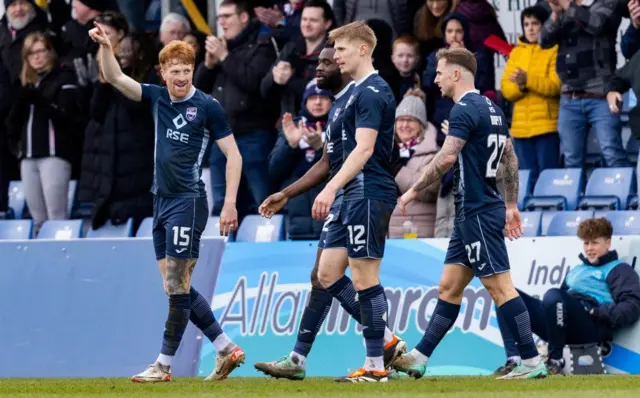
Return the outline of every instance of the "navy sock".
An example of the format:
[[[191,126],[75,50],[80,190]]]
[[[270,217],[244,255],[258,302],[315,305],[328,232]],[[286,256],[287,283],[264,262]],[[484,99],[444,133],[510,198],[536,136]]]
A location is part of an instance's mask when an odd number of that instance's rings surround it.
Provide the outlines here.
[[[527,309],[521,297],[517,296],[500,306],[499,310],[503,320],[517,344],[520,355],[523,360],[529,359],[538,356],[538,352],[533,339],[532,334],[530,317]]]
[[[358,323],[362,324],[361,319],[361,312],[360,303],[357,298],[354,286],[350,278],[345,275],[342,278],[327,288],[327,291],[340,302],[343,309],[353,317]]]
[[[310,351],[316,336],[320,329],[331,307],[333,298],[327,290],[319,288],[313,287],[312,288],[308,304],[305,308],[302,317],[296,343],[293,350],[296,353],[306,357]]]
[[[174,356],[179,346],[185,330],[189,321],[191,301],[189,294],[169,295],[169,311],[165,327],[161,352],[163,355]]]
[[[426,330],[420,341],[416,346],[415,349],[424,355],[430,357],[437,346],[448,331],[454,324],[458,316],[461,306],[458,304],[453,304],[440,299],[439,298],[437,304],[429,322]]]
[[[210,306],[202,295],[195,289],[191,286],[190,293],[191,305],[190,318],[191,322],[200,329],[205,336],[212,342],[220,335],[223,331],[220,325],[216,320]]]
[[[380,284],[358,292],[363,330],[363,334],[365,341],[367,357],[382,357],[384,353],[384,336],[387,320],[388,307],[383,287]]]

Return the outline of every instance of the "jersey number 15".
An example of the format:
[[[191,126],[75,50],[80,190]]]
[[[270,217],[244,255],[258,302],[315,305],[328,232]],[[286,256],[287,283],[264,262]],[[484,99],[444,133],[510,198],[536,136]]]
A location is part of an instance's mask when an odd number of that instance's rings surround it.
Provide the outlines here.
[[[497,173],[501,158],[503,154],[506,144],[507,137],[505,135],[495,134],[490,134],[487,138],[487,147],[492,148],[492,152],[487,163],[486,170],[486,178],[496,178]]]

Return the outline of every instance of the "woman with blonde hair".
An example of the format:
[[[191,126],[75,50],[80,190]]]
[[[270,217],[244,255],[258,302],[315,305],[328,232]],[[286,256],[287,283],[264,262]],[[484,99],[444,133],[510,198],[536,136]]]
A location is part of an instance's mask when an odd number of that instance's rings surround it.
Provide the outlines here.
[[[59,66],[57,56],[48,37],[36,31],[26,37],[22,51],[22,69],[20,77],[21,88],[7,120],[9,139],[20,160],[21,176],[28,208],[34,221],[36,232],[47,219],[67,219],[68,184],[71,177],[72,165],[79,155],[78,145],[80,129],[78,125],[79,105],[77,94],[76,78],[74,72]]]

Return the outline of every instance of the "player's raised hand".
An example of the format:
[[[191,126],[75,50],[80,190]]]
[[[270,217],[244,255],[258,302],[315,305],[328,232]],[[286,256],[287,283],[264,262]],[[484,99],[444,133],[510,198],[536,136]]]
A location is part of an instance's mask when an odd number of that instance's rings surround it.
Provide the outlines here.
[[[514,207],[513,209],[508,207],[506,211],[506,217],[505,234],[510,241],[517,239],[521,236],[523,232],[523,228],[521,222],[521,217],[518,209]]]
[[[312,215],[313,219],[320,221],[324,220],[328,216],[331,207],[335,199],[336,192],[328,186],[326,186],[321,193],[317,195],[312,208]]]
[[[89,31],[89,35],[93,41],[97,43],[106,49],[111,50],[111,44],[109,39],[101,25],[94,21],[94,28]]]
[[[397,204],[400,210],[404,216],[407,216],[406,210],[406,206],[417,197],[417,192],[412,188],[410,188],[407,192],[400,197],[398,198],[398,202]]]
[[[235,205],[225,203],[221,211],[220,216],[220,236],[227,236],[231,233],[237,230],[238,224],[238,217],[237,210]]]
[[[288,199],[285,194],[281,192],[278,192],[271,195],[263,201],[259,208],[259,214],[266,218],[270,219],[273,215],[279,211],[285,206],[288,201]]]

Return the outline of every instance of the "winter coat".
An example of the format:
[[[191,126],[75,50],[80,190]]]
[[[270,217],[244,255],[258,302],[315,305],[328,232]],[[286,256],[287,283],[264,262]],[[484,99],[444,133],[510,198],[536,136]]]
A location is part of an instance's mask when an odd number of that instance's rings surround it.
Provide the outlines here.
[[[504,97],[509,101],[514,103],[511,128],[510,133],[513,138],[528,138],[557,131],[557,121],[559,113],[559,104],[561,83],[556,71],[557,46],[547,49],[543,49],[536,43],[529,43],[520,37],[518,44],[511,52],[504,71],[501,82],[501,90]],[[510,81],[509,76],[519,68],[527,73],[526,91],[522,92],[517,84]]]
[[[632,89],[637,98],[640,97],[640,52],[636,52],[634,56],[622,67],[616,71],[609,83],[607,91],[609,92],[614,91],[623,94],[628,90]],[[629,110],[629,124],[633,134],[636,139],[640,139],[640,106],[637,105]]]
[[[406,207],[407,215],[405,217],[397,206],[394,210],[390,219],[389,232],[389,238],[403,238],[403,223],[409,219],[417,229],[418,237],[423,238],[433,238],[436,215],[436,203],[440,185],[438,181],[418,193],[418,197]],[[437,130],[432,124],[428,123],[423,140],[416,146],[415,151],[405,166],[401,167],[395,177],[395,181],[401,194],[406,193],[420,177],[425,168],[433,159],[440,149],[436,142]]]
[[[19,158],[40,158],[54,156],[62,158],[73,164],[79,161],[81,148],[83,124],[84,119],[80,115],[80,106],[75,73],[71,69],[55,67],[49,72],[43,76],[36,86],[30,85],[21,88],[7,120],[7,127],[12,147],[16,148]]]

